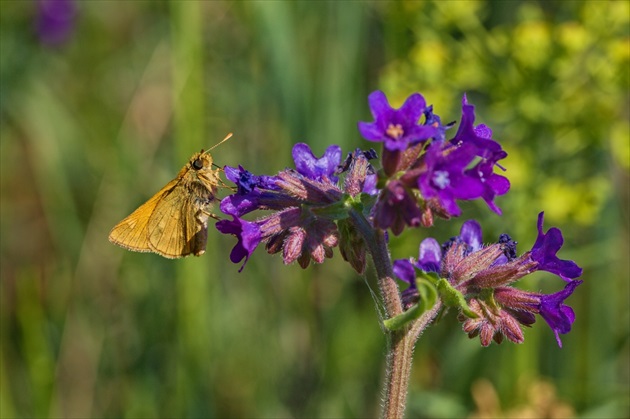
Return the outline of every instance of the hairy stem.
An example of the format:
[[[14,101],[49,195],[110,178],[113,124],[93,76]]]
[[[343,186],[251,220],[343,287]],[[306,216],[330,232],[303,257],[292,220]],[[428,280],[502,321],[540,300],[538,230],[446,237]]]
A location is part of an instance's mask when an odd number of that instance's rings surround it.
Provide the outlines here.
[[[398,419],[403,417],[406,405],[406,399],[415,343],[422,332],[430,323],[438,312],[441,306],[439,303],[403,329],[389,332],[385,327],[388,343],[387,366],[383,394],[384,399],[382,417],[389,419]],[[385,233],[380,230],[374,229],[360,212],[351,211],[351,218],[355,226],[365,240],[373,260],[377,275],[380,294],[384,304],[387,319],[404,312],[397,285],[394,279],[391,259],[388,249]]]
[[[385,305],[387,317],[387,319],[400,314],[403,312],[403,308],[398,287],[393,277],[393,273],[392,264],[387,245],[385,233],[380,230],[374,231],[372,243],[367,245],[373,260],[378,280],[379,289]]]
[[[386,376],[383,391],[383,404],[382,417],[388,419],[398,419],[403,418],[406,405],[406,399],[413,356],[413,350],[415,342],[406,329],[393,332],[388,332],[388,347]]]
[[[377,275],[379,290],[385,306],[387,319],[402,313],[403,309],[397,285],[393,277],[393,272],[391,260],[386,241],[385,232],[373,228],[362,214],[355,210],[351,210],[350,215],[352,222],[364,239],[373,260]]]

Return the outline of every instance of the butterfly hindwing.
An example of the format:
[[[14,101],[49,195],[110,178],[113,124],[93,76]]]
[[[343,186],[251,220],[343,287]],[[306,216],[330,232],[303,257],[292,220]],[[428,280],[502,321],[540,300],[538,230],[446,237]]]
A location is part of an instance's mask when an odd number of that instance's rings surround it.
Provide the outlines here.
[[[182,193],[177,188],[185,188],[187,184],[181,181],[171,192],[163,197],[156,207],[149,221],[148,228],[148,244],[151,250],[167,258],[177,258],[193,254],[198,256],[205,251],[207,235],[207,216],[196,202],[194,198],[190,200],[190,192]]]

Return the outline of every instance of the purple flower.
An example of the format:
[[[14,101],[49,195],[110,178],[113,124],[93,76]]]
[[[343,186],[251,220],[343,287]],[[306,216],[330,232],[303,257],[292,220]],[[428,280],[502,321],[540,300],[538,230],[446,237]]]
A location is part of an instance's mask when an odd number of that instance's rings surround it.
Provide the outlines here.
[[[520,290],[510,287],[500,287],[494,290],[494,299],[500,304],[510,309],[515,313],[519,313],[540,314],[547,323],[554,333],[559,347],[563,347],[559,334],[566,334],[570,332],[572,325],[575,320],[575,314],[572,308],[564,304],[564,301],[572,295],[575,290],[583,281],[577,280],[571,280],[565,286],[563,290],[549,295],[538,293],[532,293]],[[535,321],[531,321],[528,325]]]
[[[447,217],[461,215],[461,210],[455,200],[470,200],[482,198],[492,210],[500,215],[501,211],[494,202],[496,196],[506,194],[511,184],[506,178],[493,172],[498,160],[505,158],[506,154],[498,143],[491,139],[492,131],[485,125],[474,126],[474,107],[468,104],[465,95],[463,101],[462,120],[454,138],[448,142],[433,141],[419,158],[417,163],[397,165],[398,169],[405,166],[411,169],[400,177],[409,185],[414,178],[423,199],[433,203],[431,207],[440,209]],[[436,120],[437,126],[441,127],[441,132],[445,131],[436,116],[429,114],[426,120]]]
[[[248,222],[232,215],[233,221],[221,220],[216,223],[216,227],[221,233],[235,235],[238,240],[238,244],[231,250],[230,259],[233,263],[238,263],[245,258],[239,272],[244,268],[245,264],[256,248],[261,240],[261,233],[259,225],[253,222]]]
[[[77,10],[75,1],[71,0],[38,0],[38,14],[36,24],[36,29],[41,42],[50,45],[59,45],[67,41],[74,29],[75,18]]]
[[[416,227],[420,225],[422,220],[422,215],[417,202],[412,193],[401,181],[390,181],[380,193],[374,209],[374,226],[384,230],[391,228],[393,234],[397,235],[401,234],[406,225]]]
[[[220,208],[223,213],[238,217],[258,209],[281,209],[288,205],[294,204],[295,200],[288,201],[274,192],[279,188],[274,184],[278,180],[276,177],[264,176],[256,176],[239,165],[238,168],[227,166],[224,167],[224,171],[228,179],[237,185],[237,192],[221,200]]]
[[[543,233],[544,211],[538,214],[538,221],[537,225],[538,231],[538,237],[531,251],[531,258],[538,263],[538,270],[543,270],[557,275],[566,281],[570,281],[570,279],[579,277],[582,273],[582,269],[572,261],[559,259],[556,254],[563,245],[563,237],[561,231],[557,228],[553,227],[549,229],[547,233]]]
[[[570,332],[572,325],[575,320],[575,313],[571,307],[564,305],[564,301],[568,298],[583,281],[577,280],[571,280],[566,285],[564,289],[554,294],[548,295],[541,295],[541,299],[539,308],[540,314],[549,325],[554,332],[558,345],[562,348],[562,344],[559,335]]]
[[[414,264],[410,260],[406,259],[401,259],[393,261],[393,271],[396,276],[400,279],[409,284],[410,286],[415,288],[415,280],[416,276]]]
[[[556,335],[559,345],[561,345],[558,333],[568,333],[575,318],[571,308],[562,304],[582,281],[571,280],[563,291],[549,295],[525,292],[509,286],[521,278],[538,270],[545,270],[559,275],[566,280],[581,275],[581,269],[573,261],[560,261],[555,255],[562,244],[560,231],[552,228],[545,236],[542,232],[542,213],[538,221],[539,236],[533,250],[525,253],[519,257],[516,256],[516,243],[506,234],[502,234],[497,243],[483,247],[481,226],[472,219],[463,224],[459,236],[452,238],[440,247],[434,239],[426,239],[421,243],[418,260],[398,260],[394,262],[394,274],[411,285],[403,293],[403,301],[411,301],[418,296],[415,290],[415,269],[431,272],[436,272],[467,299],[469,309],[478,316],[473,319],[460,314],[460,320],[464,322],[464,330],[472,337],[479,336],[483,345],[488,346],[492,340],[500,343],[504,337],[516,343],[523,342],[523,335],[519,325],[529,326],[535,322],[534,314],[540,314],[547,322]]]
[[[397,277],[410,285],[400,294],[404,308],[407,309],[420,300],[420,298],[416,283],[416,276],[414,264],[410,260],[404,259],[393,261],[393,271],[396,276]]]
[[[474,125],[475,119],[474,106],[468,103],[466,95],[464,95],[462,101],[462,118],[457,132],[454,138],[449,141],[453,144],[458,145],[467,143],[472,144],[476,147],[476,155],[486,160],[490,160],[495,163],[508,155],[501,147],[499,143],[491,139],[492,135],[492,130],[484,124]]]
[[[456,203],[456,199],[471,200],[482,196],[484,189],[482,181],[465,175],[465,170],[475,157],[474,147],[468,144],[457,147],[450,146],[444,147],[439,143],[434,143],[428,149],[425,156],[426,169],[419,176],[417,181],[419,189],[425,199],[437,198],[447,213],[453,216],[461,215],[461,210]]]
[[[508,155],[492,137],[492,130],[484,124],[475,126],[474,106],[469,104],[465,95],[462,101],[462,119],[456,134],[451,140],[446,141],[446,132],[455,123],[442,124],[440,117],[434,113],[432,105],[427,107],[423,97],[417,93],[410,96],[399,110],[391,108],[383,92],[377,91],[370,94],[369,103],[375,121],[371,123],[359,122],[359,130],[367,140],[384,142],[381,160],[382,168],[378,185],[383,184],[374,213],[375,226],[384,229],[391,228],[396,235],[401,233],[406,226],[432,226],[434,214],[447,219],[462,214],[457,200],[483,199],[494,212],[500,214],[502,210],[494,203],[495,198],[508,192],[510,184],[506,177],[494,173],[495,166],[502,168],[497,162]],[[424,122],[418,122],[424,114]]]
[[[416,269],[426,272],[440,273],[440,267],[442,251],[438,242],[432,238],[427,238],[421,242],[419,250],[419,257],[417,261],[413,259],[401,259],[393,261],[393,272],[395,276],[409,284],[409,287],[402,292],[403,307],[407,308],[419,300],[419,296],[416,284]]]
[[[237,169],[229,166],[224,166],[224,171],[228,179],[236,184],[238,189],[238,194],[243,195],[253,192],[258,186],[258,188],[274,190],[275,189],[275,177],[267,176],[257,176],[246,170],[241,166],[239,165]]]
[[[492,211],[500,215],[503,214],[501,210],[494,202],[494,197],[508,193],[510,186],[510,182],[506,177],[493,173],[493,169],[496,163],[489,161],[481,162],[475,167],[466,171],[465,175],[472,179],[477,180],[482,186],[481,198],[485,201]]]
[[[484,124],[474,126],[475,117],[474,106],[468,103],[466,95],[464,95],[462,101],[462,118],[457,132],[454,138],[450,140],[450,143],[456,145],[462,145],[466,144],[474,146],[474,154],[481,159],[474,167],[465,171],[465,176],[475,180],[481,185],[482,191],[480,195],[492,210],[498,214],[502,214],[500,210],[493,201],[496,196],[506,194],[511,186],[508,179],[493,172],[495,165],[504,170],[504,169],[496,163],[500,160],[504,159],[507,155],[498,142],[492,140],[492,130]]]
[[[480,224],[475,220],[469,220],[464,222],[461,228],[459,237],[462,241],[470,246],[470,253],[475,252],[479,250],[483,247],[482,234],[482,230]]]
[[[419,142],[424,141],[439,134],[439,130],[431,125],[420,125],[419,120],[426,109],[426,103],[422,95],[415,93],[410,96],[399,109],[395,109],[390,106],[385,94],[381,91],[375,91],[369,95],[368,100],[370,109],[375,121],[371,123],[359,122],[358,127],[361,134],[366,140],[377,142],[383,142],[386,149],[392,151],[402,151]]]
[[[339,179],[334,174],[341,161],[342,152],[340,147],[336,145],[328,147],[321,158],[316,158],[307,144],[303,143],[298,143],[293,148],[292,155],[295,163],[296,169],[299,173],[313,180],[322,180],[324,176],[335,182]]]
[[[419,256],[416,265],[418,268],[426,272],[431,272],[440,273],[441,268],[442,250],[437,240],[430,238],[426,238],[421,243],[419,247]]]

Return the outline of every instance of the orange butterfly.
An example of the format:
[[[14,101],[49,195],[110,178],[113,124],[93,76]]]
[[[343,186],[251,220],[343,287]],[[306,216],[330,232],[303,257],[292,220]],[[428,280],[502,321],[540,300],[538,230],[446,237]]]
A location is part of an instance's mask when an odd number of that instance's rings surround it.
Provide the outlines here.
[[[218,200],[216,196],[217,188],[220,181],[219,174],[220,169],[212,169],[213,158],[208,152],[230,138],[233,134],[229,134],[226,138],[206,152],[202,151],[193,155],[185,166],[179,171],[178,175],[151,198],[113,228],[109,235],[109,241],[131,251],[144,252],[153,252],[167,258],[178,258],[192,255],[199,256],[205,252],[207,239],[207,225],[209,217],[217,218],[210,211],[214,202]]]

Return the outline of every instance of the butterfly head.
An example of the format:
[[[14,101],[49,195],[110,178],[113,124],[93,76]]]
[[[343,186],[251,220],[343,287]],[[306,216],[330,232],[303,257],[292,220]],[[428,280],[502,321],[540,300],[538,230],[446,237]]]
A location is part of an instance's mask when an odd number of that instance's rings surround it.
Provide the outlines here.
[[[189,162],[189,168],[194,171],[198,172],[206,170],[211,169],[213,161],[211,154],[207,151],[202,150],[198,153],[195,153],[191,158]]]
[[[191,180],[195,179],[202,182],[208,189],[212,189],[216,187],[218,180],[217,170],[213,169],[213,161],[211,153],[202,151],[193,155],[184,169],[187,172],[186,177]]]

